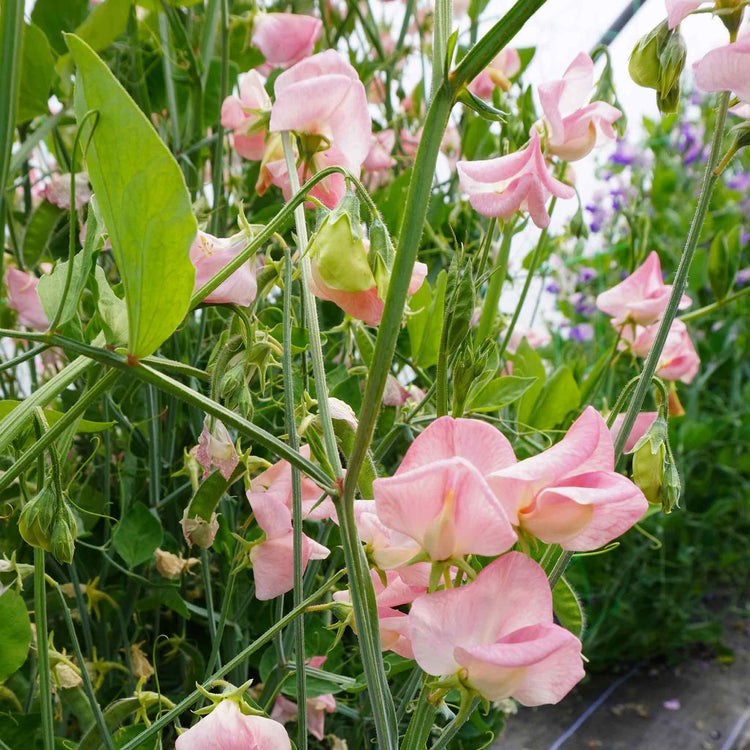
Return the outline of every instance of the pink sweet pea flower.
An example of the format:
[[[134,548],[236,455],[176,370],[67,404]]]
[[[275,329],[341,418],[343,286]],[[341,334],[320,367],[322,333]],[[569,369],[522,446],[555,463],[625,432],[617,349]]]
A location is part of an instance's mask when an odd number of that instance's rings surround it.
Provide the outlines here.
[[[412,445],[394,476],[375,480],[373,488],[378,519],[387,527],[411,538],[436,561],[458,558],[468,554],[497,555],[507,550],[517,538],[508,521],[507,514],[482,476],[515,460],[512,450],[503,436],[491,426],[477,420],[455,420],[445,416],[431,425]]]
[[[388,374],[385,387],[383,394],[382,400],[383,406],[401,406],[407,402],[411,397],[410,393],[398,381],[395,376]]]
[[[514,354],[525,338],[531,348],[535,349],[545,345],[550,342],[551,338],[549,333],[528,328],[527,329],[516,327],[513,331],[506,347],[508,352]]]
[[[643,325],[647,325],[658,320],[666,308],[671,292],[672,286],[663,284],[659,255],[653,250],[644,263],[618,285],[598,295],[596,301],[596,306],[602,311],[613,317],[612,324],[618,326],[628,321]],[[680,310],[691,305],[691,299],[684,295],[680,304]]]
[[[71,206],[70,174],[68,173],[53,175],[50,181],[46,186],[43,192],[44,197],[50,202],[62,209],[69,210]],[[75,176],[75,208],[79,209],[85,205],[91,198],[92,192],[89,186],[88,176],[86,172],[78,172]]]
[[[194,291],[196,291],[227,265],[248,246],[249,242],[246,234],[240,233],[228,238],[218,238],[200,230],[190,249],[190,259],[196,270]],[[252,258],[246,262],[206,297],[201,302],[205,304],[236,304],[242,307],[247,307],[256,298],[257,286]]]
[[[620,110],[607,103],[600,101],[587,103],[593,86],[594,63],[587,54],[582,52],[574,60],[565,72],[562,79],[541,84],[538,89],[544,115],[544,123],[548,137],[547,144],[550,152],[567,161],[575,161],[584,157],[596,146],[617,139],[611,124],[622,116]]]
[[[636,420],[625,444],[624,452],[629,453],[637,442],[645,433],[658,416],[658,412],[642,412],[637,415]],[[610,430],[613,442],[615,442],[620,431],[625,418],[625,412],[618,414]]]
[[[656,374],[666,380],[679,380],[687,384],[691,383],[698,371],[700,363],[700,359],[695,349],[684,322],[676,318],[672,324],[664,347],[657,366]],[[656,336],[659,325],[654,324],[647,327],[636,326],[634,330],[626,328],[622,333],[623,341],[623,348],[628,346],[635,355],[643,358],[647,357]]]
[[[386,585],[384,586],[380,577],[376,571],[370,570],[375,592],[382,651],[390,650],[405,658],[414,659],[409,632],[409,621],[406,613],[395,608],[410,603],[426,592],[429,575],[427,570],[424,585],[418,584],[414,585],[404,581],[396,571],[386,571]],[[350,594],[349,589],[333,593],[333,600],[338,603],[350,604]],[[353,617],[350,623],[356,633]]]
[[[667,13],[668,28],[673,29],[678,25],[693,11],[699,8],[706,0],[665,0]]]
[[[225,480],[229,480],[239,462],[234,443],[226,427],[221,421],[206,415],[204,422],[204,426],[194,453],[196,459],[204,469],[203,479],[208,478],[211,466],[217,467]]]
[[[282,459],[251,480],[247,496],[252,506],[257,497],[264,495],[284,505],[291,511],[292,507],[292,475],[291,466],[288,461]],[[330,518],[334,512],[334,507],[330,498],[326,497],[320,504],[316,506],[322,492],[315,483],[303,474],[301,478],[302,494],[302,511],[304,517],[319,520]],[[309,460],[311,454],[310,445],[302,445],[299,452],[302,456]]]
[[[537,455],[489,475],[486,480],[504,507],[512,523],[547,543],[559,543],[565,550],[588,551],[599,548],[626,531],[641,517],[648,507],[646,499],[640,489],[627,478],[614,472],[614,455],[613,440],[601,415],[589,406],[570,428],[564,438],[557,444]]]
[[[508,219],[517,211],[528,211],[535,224],[541,228],[548,227],[550,219],[544,203],[550,194],[565,199],[572,198],[575,194],[574,188],[553,178],[542,154],[539,134],[534,129],[529,145],[520,151],[494,159],[474,161],[458,161],[457,166],[461,189],[469,195],[470,202],[474,209],[483,215]]]
[[[329,693],[310,697],[306,702],[306,713],[308,732],[321,742],[325,734],[325,715],[335,712],[337,704],[333,695]],[[298,707],[296,703],[279,694],[275,700],[271,714],[271,718],[283,724],[288,722],[297,720],[298,712]],[[306,661],[312,668],[320,668],[326,661],[326,656],[316,656]]]
[[[511,697],[527,706],[558,703],[584,675],[581,657],[581,643],[572,633],[553,623],[552,596],[545,573],[537,563],[521,553],[511,552],[496,560],[479,573],[475,580],[464,586],[428,594],[414,601],[409,615],[410,633],[416,661],[426,673],[437,676],[458,675],[460,680],[488,700],[495,701]]]
[[[392,155],[395,144],[395,132],[391,129],[387,129],[372,134],[372,141],[370,149],[362,165],[362,169],[367,172],[375,172],[387,170],[396,165],[397,161]]]
[[[50,323],[41,305],[37,289],[39,279],[32,274],[26,273],[12,266],[8,266],[5,278],[7,289],[7,303],[10,308],[17,311],[19,324],[36,331],[44,331],[49,327]]]
[[[294,567],[292,522],[290,509],[269,493],[249,494],[248,498],[257,522],[266,535],[266,540],[254,546],[250,552],[257,598],[263,601],[272,599],[291,590],[293,586]],[[303,533],[302,538],[302,562],[304,571],[309,560],[325,559],[331,551]]]
[[[322,30],[322,20],[311,16],[291,13],[266,13],[260,12],[255,17],[251,40],[251,44],[260,50],[265,58],[265,64],[259,69],[265,76],[275,68],[287,68],[311,55]]]
[[[255,750],[291,750],[291,743],[284,727],[279,723],[271,719],[259,716],[243,714],[237,704],[233,700],[227,699],[220,702],[212,712],[202,718],[192,727],[180,735],[175,742],[175,750],[247,750],[251,747]]]
[[[512,48],[504,48],[468,86],[469,90],[476,96],[483,99],[491,99],[495,88],[499,88],[507,92],[511,86],[511,79],[521,71],[521,61],[518,51]]]
[[[264,87],[262,78],[254,69],[244,75],[240,87],[240,97],[230,96],[224,100],[221,110],[221,123],[223,127],[234,130],[234,148],[243,157],[254,162],[263,159],[266,134],[266,126],[263,122],[271,108],[271,101]]]
[[[750,104],[750,30],[747,30],[738,37],[736,42],[713,50],[708,53],[700,60],[694,64],[695,79],[696,85],[701,90],[710,92],[719,91],[732,91],[743,102]]]
[[[310,289],[314,295],[320,299],[333,302],[351,317],[361,320],[368,325],[375,326],[379,325],[384,308],[384,301],[379,297],[376,285],[362,292],[350,292],[339,290],[329,286],[323,281],[318,272],[314,259],[311,266]],[[415,262],[407,294],[412,295],[421,287],[427,274],[427,268],[424,263]]]
[[[370,149],[372,129],[365,90],[353,66],[334,50],[328,50],[300,61],[277,78],[274,87],[276,98],[272,108],[269,128],[271,132],[293,131],[303,137],[317,137],[308,140],[321,140],[327,145],[324,151],[335,148],[336,163],[348,168],[357,174]]]

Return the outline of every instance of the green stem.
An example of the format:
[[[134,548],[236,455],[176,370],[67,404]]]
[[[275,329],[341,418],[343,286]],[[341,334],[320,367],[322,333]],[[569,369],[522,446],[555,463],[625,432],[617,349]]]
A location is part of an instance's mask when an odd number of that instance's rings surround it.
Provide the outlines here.
[[[34,444],[17,459],[0,478],[0,491],[4,490],[44,452],[50,444],[59,437],[79,419],[88,407],[92,403],[109,390],[122,374],[116,371],[110,371],[101,378],[68,409],[57,422],[56,422],[36,440]],[[8,419],[25,404],[26,399],[9,415]]]
[[[42,736],[44,750],[54,750],[55,743],[54,736],[54,716],[53,712],[48,635],[46,605],[45,568],[45,550],[38,548],[34,548],[34,581],[35,619],[41,714]]]
[[[0,279],[3,279],[3,252],[5,244],[5,214],[6,186],[8,182],[14,136],[16,109],[21,70],[21,53],[23,41],[23,24],[24,4],[23,0],[2,0],[2,50],[0,54],[0,225]]]
[[[713,303],[685,314],[678,318],[684,322],[688,322],[693,321],[718,310],[728,304],[744,297],[750,294],[750,286],[748,286],[735,293]]]
[[[497,314],[501,291],[507,275],[508,261],[514,229],[513,223],[508,223],[504,229],[500,248],[496,257],[493,271],[488,286],[481,313],[476,335],[477,342],[481,343],[489,336]]]
[[[354,515],[352,494],[350,500],[337,504],[339,526],[351,593],[356,626],[362,654],[362,659],[379,746],[385,750],[396,750],[398,743],[398,730],[395,718],[395,709],[388,685],[382,654],[375,596],[367,562],[359,537]],[[310,337],[310,350],[323,438],[327,456],[337,480],[344,475],[329,411],[324,363],[315,300],[310,290],[310,258],[305,252],[308,243],[303,204],[295,209],[298,246],[300,254],[302,296]],[[283,132],[282,139],[292,192],[295,196],[300,191],[289,132]],[[356,473],[358,481],[361,463]]]
[[[214,611],[213,596],[210,569],[210,563],[207,548],[201,548],[201,562],[204,586],[209,635],[211,639],[212,646],[216,642],[217,638],[216,624]],[[218,663],[220,667],[220,660],[217,654]]]
[[[342,576],[344,572],[338,572],[321,587],[277,622],[273,626],[234,657],[208,679],[203,682],[202,686],[205,690],[209,690],[213,681],[220,679],[241,664],[260,648],[270,641],[273,637],[306,611],[307,607],[319,600]],[[192,692],[172,709],[163,715],[137,736],[125,744],[120,750],[134,750],[140,746],[148,739],[153,736],[195,703],[203,696],[197,689]]]
[[[58,335],[37,334],[30,332],[18,332],[0,329],[0,336],[23,337],[35,340],[48,340],[52,344],[67,350],[82,354],[87,358],[128,373],[197,408],[233,427],[246,437],[258,443],[276,455],[299,467],[307,476],[332,495],[336,496],[336,490],[330,486],[331,478],[318,466],[290,449],[288,445],[263,429],[255,425],[213,400],[183,384],[144,364],[132,365],[128,363],[125,357],[105,349],[98,349]],[[22,402],[0,425],[1,426],[29,401],[30,397]],[[6,436],[3,432],[0,441],[0,451]],[[43,386],[37,393],[43,390]]]
[[[283,370],[285,421],[290,448],[298,452],[299,444],[295,415],[295,401],[292,366],[292,315],[291,302],[292,280],[292,261],[290,249],[285,245],[284,281],[283,288]],[[299,605],[303,598],[302,517],[302,498],[301,477],[298,467],[291,466],[292,490],[293,562],[294,569],[293,582],[293,602],[295,607]],[[298,735],[297,746],[302,750],[307,749],[306,691],[304,620],[304,614],[295,621],[295,658]]]
[[[615,443],[615,461],[619,459],[641,408],[655,373],[672,324],[677,314],[680,302],[684,293],[690,268],[709,206],[711,197],[717,178],[713,173],[718,160],[721,148],[730,96],[730,92],[723,92],[721,96],[711,144],[710,155],[707,161],[697,207],[689,231],[685,246],[672,287],[669,301],[655,338],[645,362],[639,381]]]
[[[179,152],[181,144],[179,122],[179,112],[174,81],[172,59],[173,51],[170,36],[169,20],[164,12],[158,12],[158,22],[162,52],[162,59],[166,98],[172,134],[172,148],[174,152]]]
[[[237,573],[236,569],[233,567],[229,575],[224,595],[215,638],[213,642],[209,659],[206,668],[203,680],[207,680],[219,658],[220,647],[227,619]],[[239,546],[237,541],[232,558],[232,563],[235,560]]]
[[[4,362],[0,366],[0,373],[15,368],[16,366],[41,354],[49,348],[46,344],[40,344]]]
[[[211,218],[211,230],[214,235],[220,234],[223,230],[223,159],[224,129],[220,119],[216,127],[217,137],[212,167],[213,209],[213,214]],[[228,71],[229,55],[228,0],[218,0],[221,11],[221,69],[220,78],[219,101],[223,102],[226,96],[228,84]]]
[[[448,744],[458,732],[480,703],[480,698],[476,697],[469,701],[462,698],[462,702],[458,713],[454,719],[445,727],[437,741],[431,746],[430,750],[440,750],[448,747]]]
[[[69,609],[66,602],[65,597],[59,585],[54,586],[59,599],[69,636],[72,642],[77,662],[81,672],[84,690],[95,719],[102,741],[108,750],[115,750],[115,746],[108,730],[99,704],[96,698],[93,686],[84,659]]]
[[[548,228],[543,229],[533,253],[521,295],[516,306],[510,323],[508,327],[499,351],[499,360],[503,357],[518,320],[535,273],[540,263],[545,248],[548,235]],[[555,207],[557,198],[553,196],[549,208],[549,214],[551,215]]]
[[[430,689],[427,684],[429,679],[428,675],[424,674],[422,680],[422,686],[417,701],[416,709],[412,715],[400,750],[423,750],[429,737],[430,732],[433,727],[437,708],[428,700]]]
[[[437,359],[436,376],[436,417],[441,417],[447,415],[448,411],[447,374],[448,370],[447,344],[449,325],[449,305],[445,306]]]
[[[448,40],[450,36],[453,17],[453,0],[436,0],[435,5],[433,41],[432,76],[430,98],[434,97],[444,79],[445,67],[448,63],[446,59]]]

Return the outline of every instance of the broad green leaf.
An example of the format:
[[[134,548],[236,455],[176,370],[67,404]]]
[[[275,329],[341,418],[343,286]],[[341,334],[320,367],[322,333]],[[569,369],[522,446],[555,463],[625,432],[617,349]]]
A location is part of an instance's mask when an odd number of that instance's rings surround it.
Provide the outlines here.
[[[66,53],[66,48],[62,33],[71,31],[80,25],[86,15],[90,0],[36,0],[31,15],[31,19],[46,35],[52,48],[60,54]]]
[[[96,110],[100,115],[89,146],[87,161],[89,177],[96,193],[123,284],[129,324],[129,353],[137,357],[149,355],[177,328],[187,311],[194,286],[195,270],[189,259],[189,248],[198,230],[191,208],[190,197],[178,165],[147,119],[104,63],[85,42],[70,34],[65,37],[78,67],[75,100],[76,113],[80,122],[87,111]]]
[[[537,400],[528,421],[533,426],[540,430],[551,429],[560,424],[569,413],[577,409],[580,403],[580,391],[570,368],[566,366],[561,366],[549,378]]]
[[[562,576],[558,581],[553,590],[553,610],[555,615],[563,626],[579,638],[582,636],[585,622],[584,614],[579,600],[575,592],[567,580]]]
[[[101,422],[82,419],[78,424],[77,432],[82,434],[100,432],[107,429],[112,426],[115,422]],[[16,400],[6,399],[0,401],[0,419],[3,419],[23,402]],[[44,415],[49,425],[53,425],[63,416],[62,412],[50,409],[44,409]]]
[[[535,403],[543,387],[546,376],[544,366],[541,359],[524,338],[513,356],[513,372],[516,377],[536,377],[537,381],[526,391],[519,402],[517,413],[518,423],[527,424]]]
[[[44,254],[57,225],[65,211],[45,199],[39,205],[31,216],[24,235],[23,248],[24,260],[28,266],[33,266]]]
[[[49,113],[48,102],[52,81],[55,73],[53,56],[48,39],[42,30],[33,24],[24,26],[23,39],[23,47],[19,96],[16,113],[16,123],[22,123],[32,119],[36,116]]]
[[[113,536],[113,546],[130,568],[135,567],[150,560],[156,550],[162,542],[163,534],[161,524],[143,503],[136,503],[128,509],[114,531]]]
[[[116,346],[122,346],[126,344],[128,337],[127,307],[124,300],[120,299],[110,287],[103,269],[98,264],[95,268],[95,276],[97,291],[97,307],[107,343]]]
[[[155,589],[152,595],[139,599],[136,603],[135,607],[136,611],[151,611],[165,606],[178,614],[185,619],[190,619],[190,613],[187,605],[180,595],[177,587],[172,586]]]
[[[528,377],[507,376],[496,378],[482,385],[469,395],[468,402],[469,410],[475,412],[490,412],[498,410],[513,403],[522,397],[524,393],[536,383],[537,377]]]
[[[31,640],[31,627],[26,605],[22,596],[11,588],[0,596],[0,649],[0,683],[18,670],[26,660]]]

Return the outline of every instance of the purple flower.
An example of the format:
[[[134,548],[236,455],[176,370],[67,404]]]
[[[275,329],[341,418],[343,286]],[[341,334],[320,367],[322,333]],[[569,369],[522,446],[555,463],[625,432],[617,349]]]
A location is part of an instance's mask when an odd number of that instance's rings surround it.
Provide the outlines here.
[[[578,278],[578,284],[584,284],[596,278],[597,274],[593,268],[589,267],[584,267],[579,271]]]
[[[569,332],[569,338],[576,341],[583,342],[592,340],[594,336],[594,329],[592,325],[587,323],[583,323],[572,327]]]
[[[631,144],[624,139],[618,139],[615,151],[611,155],[609,159],[612,163],[622,166],[628,166],[634,162],[638,154],[637,149]]]
[[[738,271],[735,278],[735,282],[737,286],[743,286],[750,281],[750,267],[747,267]]]
[[[726,179],[726,186],[733,190],[744,192],[750,187],[750,173],[745,172],[732,176]]]
[[[548,293],[554,294],[558,294],[561,290],[560,286],[556,282],[552,281],[552,282],[548,283],[545,288]]]

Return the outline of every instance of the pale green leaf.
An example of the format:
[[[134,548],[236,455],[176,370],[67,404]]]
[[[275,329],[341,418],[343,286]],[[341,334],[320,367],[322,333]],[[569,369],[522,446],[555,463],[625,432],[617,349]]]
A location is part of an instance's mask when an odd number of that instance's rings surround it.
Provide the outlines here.
[[[85,42],[70,33],[65,37],[78,68],[75,102],[79,122],[89,110],[97,110],[99,118],[89,146],[87,162],[90,181],[97,196],[124,288],[129,327],[129,353],[138,357],[149,355],[179,326],[187,311],[194,286],[195,270],[189,259],[189,248],[198,230],[191,208],[190,197],[178,165],[147,119],[104,63]],[[89,130],[91,118],[84,129]]]
[[[30,621],[23,597],[11,588],[0,596],[0,649],[0,683],[18,670],[25,662],[28,654],[31,637],[31,630]]]
[[[163,532],[159,521],[143,503],[136,503],[128,509],[114,531],[112,539],[114,548],[127,564],[132,568],[150,560],[156,550],[162,542]]]
[[[553,590],[553,610],[555,615],[563,627],[573,633],[576,637],[580,638],[583,632],[585,619],[583,611],[579,600],[575,592],[567,580],[562,576],[558,581]]]

